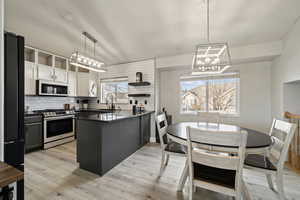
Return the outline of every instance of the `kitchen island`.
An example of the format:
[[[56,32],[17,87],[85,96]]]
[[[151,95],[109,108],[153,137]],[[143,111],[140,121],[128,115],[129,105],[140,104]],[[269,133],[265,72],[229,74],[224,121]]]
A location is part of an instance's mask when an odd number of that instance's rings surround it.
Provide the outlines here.
[[[116,111],[111,113],[93,112],[82,112],[77,115],[77,159],[80,168],[97,174],[101,176],[125,159],[144,145],[149,142],[151,129],[151,115],[154,111],[148,111],[140,113],[134,114],[130,111]]]

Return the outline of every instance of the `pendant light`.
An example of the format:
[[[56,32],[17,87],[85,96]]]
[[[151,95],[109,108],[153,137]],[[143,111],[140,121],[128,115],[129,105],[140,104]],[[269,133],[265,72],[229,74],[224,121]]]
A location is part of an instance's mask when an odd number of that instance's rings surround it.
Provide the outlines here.
[[[192,67],[192,75],[213,74],[222,73],[231,66],[231,59],[228,44],[226,43],[210,43],[210,27],[209,4],[209,0],[207,0],[207,43],[203,44],[200,44],[196,46],[196,50],[193,58]]]
[[[73,53],[72,54],[70,58],[70,64],[93,71],[98,72],[104,72],[108,71],[104,68],[104,62],[100,61],[99,61],[95,58],[96,46],[97,40],[87,32],[83,32],[84,40],[84,50],[85,54],[83,54],[78,51],[77,51]],[[93,42],[94,46],[94,57],[88,56],[86,52],[86,39],[88,39]]]

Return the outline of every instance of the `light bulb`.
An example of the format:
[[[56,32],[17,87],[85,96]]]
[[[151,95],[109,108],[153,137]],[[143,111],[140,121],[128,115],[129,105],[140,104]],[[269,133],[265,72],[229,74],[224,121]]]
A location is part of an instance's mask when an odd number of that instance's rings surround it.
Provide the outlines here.
[[[208,57],[206,57],[205,60],[206,63],[208,63],[212,60]]]

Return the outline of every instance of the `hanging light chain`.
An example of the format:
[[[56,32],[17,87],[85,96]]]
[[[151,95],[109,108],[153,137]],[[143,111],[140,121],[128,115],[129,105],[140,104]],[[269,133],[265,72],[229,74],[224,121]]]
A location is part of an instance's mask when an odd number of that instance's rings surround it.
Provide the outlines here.
[[[207,0],[207,40],[209,44],[210,40],[210,29],[209,31],[210,26],[209,21],[210,21],[209,12],[209,8],[210,8],[209,4],[209,0]]]

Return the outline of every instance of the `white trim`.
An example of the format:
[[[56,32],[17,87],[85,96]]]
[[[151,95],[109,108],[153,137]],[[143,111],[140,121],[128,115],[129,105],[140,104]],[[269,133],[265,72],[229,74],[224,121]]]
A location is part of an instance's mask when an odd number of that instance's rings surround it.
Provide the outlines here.
[[[229,78],[229,77],[238,79],[237,80],[236,85],[236,112],[232,113],[219,113],[223,116],[234,117],[239,117],[240,115],[240,72],[236,71],[237,72],[225,73],[221,75],[205,76],[181,76],[179,82],[180,92],[181,90],[181,82],[184,81],[195,81],[199,80],[201,81],[205,81],[206,92],[205,103],[205,109],[203,112],[213,113],[213,111],[209,111],[208,109],[209,95],[209,88],[208,90],[210,80],[219,80]],[[193,115],[197,114],[197,111],[183,111],[182,109],[181,92],[179,93],[180,99],[180,106],[179,111],[180,115]]]
[[[0,0],[0,161],[3,161],[4,159],[4,126],[3,128],[4,122],[4,0]]]

